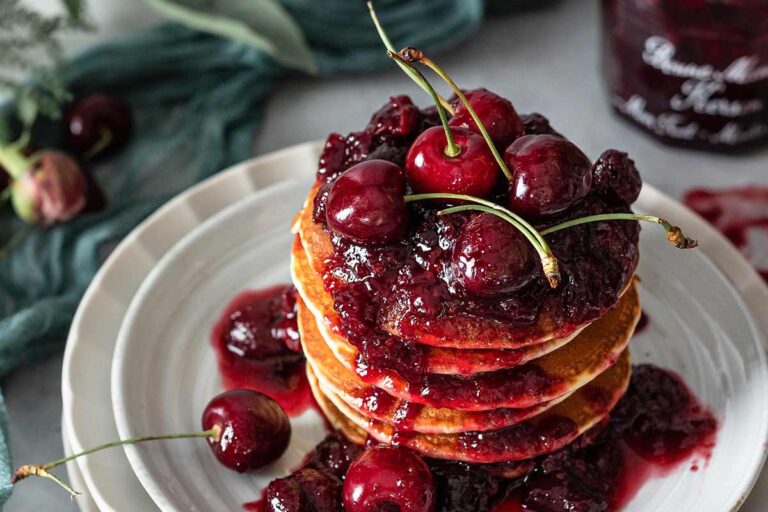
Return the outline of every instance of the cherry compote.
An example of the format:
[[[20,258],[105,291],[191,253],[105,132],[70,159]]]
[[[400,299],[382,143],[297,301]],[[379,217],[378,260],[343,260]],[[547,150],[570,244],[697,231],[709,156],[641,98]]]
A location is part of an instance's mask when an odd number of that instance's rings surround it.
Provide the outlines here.
[[[297,414],[314,404],[305,373],[305,361],[301,350],[296,315],[296,293],[294,287],[287,285],[280,285],[262,290],[248,290],[235,297],[225,308],[211,332],[211,341],[216,352],[223,385],[226,389],[244,388],[259,391],[275,399],[290,414]]]
[[[500,175],[500,170],[487,144],[482,136],[465,128],[449,128],[459,151],[458,155],[450,156],[447,152],[448,144],[444,127],[436,126],[426,130],[417,137],[407,154],[405,166],[408,182],[413,190],[418,193],[445,193],[464,194],[480,197],[486,197],[491,193]]]
[[[532,281],[539,270],[537,257],[531,244],[521,232],[507,221],[488,213],[483,213],[473,218],[462,227],[454,248],[452,256],[453,270],[458,280],[467,291],[482,296],[492,296],[508,294],[519,290]]]
[[[525,130],[523,122],[510,101],[484,88],[480,88],[466,92],[465,96],[486,129],[494,144],[501,149],[505,148],[518,137],[524,134]],[[453,104],[455,113],[449,122],[449,126],[466,128],[480,135],[480,131],[464,103],[455,98]]]
[[[638,259],[639,223],[627,221],[585,224],[549,234],[546,239],[559,262],[562,280],[558,288],[552,289],[541,271],[537,255],[529,253],[510,226],[501,228],[508,236],[496,237],[487,230],[463,229],[478,214],[463,212],[437,216],[437,210],[445,205],[439,202],[409,202],[407,235],[385,244],[360,243],[327,225],[334,252],[325,262],[324,282],[332,297],[341,322],[337,327],[358,350],[357,371],[363,379],[373,383],[394,371],[406,380],[414,394],[427,393],[432,397],[450,398],[455,407],[469,407],[481,400],[500,400],[516,391],[508,386],[526,386],[538,393],[557,385],[530,366],[512,376],[502,372],[488,373],[479,381],[467,382],[458,376],[435,376],[425,372],[424,346],[405,340],[415,338],[413,326],[429,330],[430,335],[441,337],[462,322],[475,322],[474,318],[494,321],[495,330],[514,340],[543,335],[538,320],[542,315],[551,320],[557,336],[566,336],[585,323],[596,319],[615,305],[634,274]],[[589,189],[593,168],[587,158],[564,139],[550,135],[521,136],[512,146],[527,138],[541,138],[555,150],[545,152],[566,175],[577,176],[580,185],[568,188],[571,207],[540,219],[535,227],[542,229],[570,219],[601,213],[632,211],[622,196]],[[514,262],[495,260],[492,251],[472,251],[475,240],[487,239],[518,252]],[[314,221],[327,224],[327,191],[336,183],[331,177],[316,196]],[[427,128],[422,134],[432,131],[440,152],[436,157],[444,161],[445,133],[438,128]],[[455,389],[468,389],[477,384],[483,391],[471,397],[449,391]],[[488,197],[504,204],[506,193],[499,186]],[[470,260],[482,261],[483,271],[468,266]],[[536,116],[537,126],[549,125],[544,117]],[[376,151],[382,142],[373,142],[370,151]],[[556,210],[567,203],[559,201]]]
[[[651,365],[635,366],[628,391],[608,418],[564,448],[533,460],[498,464],[469,464],[455,461],[426,459],[420,464],[411,459],[413,452],[402,458],[403,449],[386,446],[372,448],[360,455],[362,449],[346,440],[341,433],[333,433],[317,446],[305,465],[287,478],[273,481],[267,488],[261,507],[268,512],[335,512],[365,510],[390,511],[433,510],[422,508],[427,496],[433,497],[435,512],[616,512],[628,503],[648,478],[661,477],[692,458],[707,461],[715,442],[718,422],[709,410],[700,403],[676,374]],[[388,483],[406,479],[405,474],[414,475],[413,480],[393,487],[404,494],[381,492],[394,488]],[[367,499],[379,504],[379,508],[353,508]],[[398,498],[413,489],[422,491],[401,502]],[[326,497],[321,504],[311,503],[310,494]],[[340,505],[349,493],[354,505]],[[693,462],[690,469],[699,468],[698,462]],[[381,499],[394,494],[396,499]],[[387,485],[379,485],[383,479]]]
[[[504,159],[515,179],[509,186],[509,205],[513,211],[529,218],[538,218],[563,212],[574,205],[589,193],[592,179],[591,163],[587,156],[572,143],[566,139],[552,135],[527,135],[518,139],[505,150]]]

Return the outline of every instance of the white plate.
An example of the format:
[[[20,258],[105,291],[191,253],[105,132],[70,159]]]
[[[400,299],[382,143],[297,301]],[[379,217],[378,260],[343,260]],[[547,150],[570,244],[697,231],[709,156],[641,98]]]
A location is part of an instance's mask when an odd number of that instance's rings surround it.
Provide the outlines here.
[[[130,302],[144,279],[159,259],[182,237],[212,215],[248,196],[257,190],[312,168],[316,165],[320,143],[306,143],[252,159],[221,172],[175,197],[131,232],[112,253],[102,266],[83,297],[70,329],[65,352],[62,374],[63,422],[69,434],[69,443],[75,452],[116,439],[118,435],[114,420],[110,390],[110,372],[113,352],[119,329]],[[146,512],[157,509],[136,478],[122,450],[109,450],[76,460],[90,496],[102,512]]]
[[[77,497],[77,503],[81,512],[98,512],[98,508],[92,498],[76,461],[68,461],[65,466],[69,479],[69,483],[72,489],[82,494]],[[62,433],[64,452],[65,456],[69,456],[73,454],[69,441],[69,434],[66,427],[62,421]]]
[[[113,406],[120,437],[133,437],[135,433],[188,432],[200,429],[200,417],[207,402],[222,390],[208,334],[227,302],[240,291],[290,282],[288,263],[292,238],[290,224],[312,183],[309,179],[300,182],[289,180],[268,187],[208,220],[177,244],[151,272],[131,303],[118,338],[112,370]],[[274,478],[287,475],[327,433],[321,415],[311,408],[292,420],[292,439],[286,454],[266,471],[248,475],[236,474],[217,463],[205,442],[200,440],[170,442],[126,447],[126,452],[138,478],[162,510],[199,511],[240,510],[243,504],[258,499],[263,488]],[[161,404],[163,412],[159,415],[156,407]]]
[[[219,174],[184,193],[167,204],[135,230],[113,253],[105,263],[83,299],[68,339],[62,382],[64,407],[64,421],[71,433],[71,443],[76,450],[117,438],[109,388],[111,360],[118,329],[130,301],[152,266],[176,241],[210,215],[267,184],[288,176],[304,173],[315,165],[319,144],[305,144],[251,160]],[[739,292],[764,332],[768,330],[768,294],[749,266],[721,236],[680,204],[646,186],[641,199],[642,207],[667,215],[688,227],[702,242],[702,250],[723,272]],[[139,484],[122,452],[114,450],[77,460],[89,491],[101,510],[129,511],[133,510],[148,511],[156,508]],[[743,485],[732,492],[746,494],[751,480],[747,476]],[[750,512],[762,512],[766,507],[751,500]],[[756,446],[754,450],[759,460],[762,447]]]
[[[204,403],[219,391],[213,352],[208,342],[208,333],[225,303],[242,289],[289,281],[288,255],[292,236],[287,229],[310,184],[290,182],[271,188],[228,209],[197,228],[165,256],[147,278],[131,304],[120,332],[112,369],[113,405],[119,431],[122,437],[196,429]],[[685,463],[666,478],[649,481],[625,510],[629,512],[727,511],[737,505],[752,485],[763,462],[768,424],[768,378],[762,336],[738,293],[708,256],[720,239],[705,240],[703,250],[683,253],[669,246],[660,230],[649,227],[641,236],[641,292],[643,304],[651,319],[651,329],[633,341],[636,362],[650,361],[680,372],[694,391],[714,411],[721,423],[716,447],[705,470],[693,473]],[[192,511],[236,510],[243,503],[257,498],[268,480],[282,476],[313,446],[307,439],[319,440],[323,431],[321,420],[307,430],[306,416],[300,419],[301,435],[294,436],[288,455],[276,465],[254,476],[235,475],[217,465],[204,443],[167,443],[161,446],[132,446],[126,450],[132,466],[147,491],[163,510]],[[653,211],[687,225],[686,220],[659,205],[669,202],[649,187],[637,207]]]

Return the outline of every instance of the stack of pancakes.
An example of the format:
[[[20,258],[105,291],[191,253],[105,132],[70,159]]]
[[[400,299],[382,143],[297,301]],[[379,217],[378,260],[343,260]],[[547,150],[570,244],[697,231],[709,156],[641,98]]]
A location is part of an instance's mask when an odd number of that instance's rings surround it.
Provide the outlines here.
[[[633,281],[626,289],[616,307],[592,323],[578,327],[573,334],[562,338],[554,336],[554,328],[541,318],[539,331],[551,334],[523,339],[487,335],[494,321],[477,318],[464,328],[453,329],[457,337],[448,339],[425,334],[408,337],[408,343],[420,343],[426,347],[426,370],[434,375],[435,385],[445,387],[431,394],[410,390],[408,382],[393,372],[375,372],[380,378],[363,380],[356,372],[357,349],[343,336],[332,296],[324,287],[325,264],[334,249],[324,226],[312,222],[312,207],[318,184],[310,193],[293,226],[296,236],[292,250],[292,278],[299,294],[298,306],[299,326],[309,377],[316,399],[333,425],[354,441],[362,442],[369,436],[378,441],[405,445],[428,457],[483,463],[520,461],[559,449],[608,416],[627,388],[631,370],[628,342],[640,317],[639,298]],[[546,377],[546,383],[533,393],[523,383],[501,400],[482,400],[483,390],[499,380],[521,378],[532,370]],[[456,400],[453,396],[467,396],[474,392],[478,400]]]

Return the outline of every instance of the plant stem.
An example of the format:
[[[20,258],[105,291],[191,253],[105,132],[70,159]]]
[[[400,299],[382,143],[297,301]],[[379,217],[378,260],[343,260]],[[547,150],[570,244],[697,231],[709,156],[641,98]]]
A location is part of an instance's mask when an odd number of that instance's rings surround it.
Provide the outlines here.
[[[27,171],[31,166],[32,162],[30,158],[24,155],[22,151],[14,144],[0,146],[0,166],[4,167],[7,172],[13,180],[17,179]]]
[[[399,52],[401,56],[407,62],[418,61],[432,70],[442,79],[448,84],[461,101],[467,110],[483,136],[497,163],[506,177],[511,183],[514,179],[514,176],[506,165],[481,120],[461,89],[457,85],[440,67],[420,50],[412,48],[405,48]]]
[[[368,0],[367,4],[371,17],[382,41],[387,50],[396,53],[395,49],[383,28],[373,6],[373,2]],[[430,92],[427,85],[420,74],[414,73],[415,69],[407,66],[400,61],[396,61],[399,67],[418,85],[427,92]],[[454,114],[453,108],[447,100],[438,95],[438,101],[440,105],[452,115]]]
[[[513,212],[495,203],[469,195],[446,193],[429,193],[408,195],[404,199],[406,203],[425,200],[440,199],[456,200],[474,203],[473,205],[463,205],[450,208],[440,211],[441,215],[464,210],[476,210],[494,214],[508,221],[520,231],[532,244],[540,256],[545,274],[552,288],[557,288],[560,278],[557,260],[542,235],[537,230],[521,217]],[[475,206],[480,204],[481,208]]]
[[[170,434],[130,438],[111,442],[87,449],[81,452],[41,465],[25,465],[17,468],[10,482],[14,484],[30,476],[38,476],[51,479],[65,489],[73,496],[80,494],[48,471],[52,469],[75,459],[106,449],[119,446],[135,444],[150,441],[176,439],[207,438],[218,439],[221,433],[220,428],[215,427],[205,431],[193,433]]]
[[[98,141],[82,156],[83,160],[88,161],[109,146],[113,139],[113,136],[111,131],[103,127],[102,127],[100,131],[100,137]]]
[[[601,214],[584,217],[564,222],[546,229],[541,232],[544,236],[555,232],[575,226],[593,222],[618,220],[639,221],[649,222],[658,224],[662,226],[666,232],[668,241],[677,247],[683,249],[694,248],[698,246],[698,242],[684,235],[682,231],[678,226],[674,226],[665,219],[654,216],[628,213],[611,213],[607,214]]]
[[[445,155],[451,158],[458,156],[461,152],[461,148],[456,144],[449,126],[445,110],[440,103],[438,94],[429,82],[420,71],[415,68],[412,64],[405,62],[399,54],[389,50],[387,53],[390,58],[414,71],[424,82],[428,90],[427,92],[431,95],[437,110],[446,136],[447,144],[444,150]]]

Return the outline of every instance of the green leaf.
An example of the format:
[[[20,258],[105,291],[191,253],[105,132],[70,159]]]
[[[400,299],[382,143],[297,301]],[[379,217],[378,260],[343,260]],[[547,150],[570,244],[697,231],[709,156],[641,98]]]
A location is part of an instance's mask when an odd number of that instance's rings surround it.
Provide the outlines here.
[[[33,125],[38,113],[38,103],[32,95],[24,93],[27,91],[17,95],[16,100],[16,108],[18,117],[25,129],[29,128]]]
[[[317,70],[314,57],[304,38],[302,31],[290,14],[275,0],[144,0],[169,19],[202,31],[229,38],[258,47],[266,52],[282,64],[288,67],[313,73]]]

